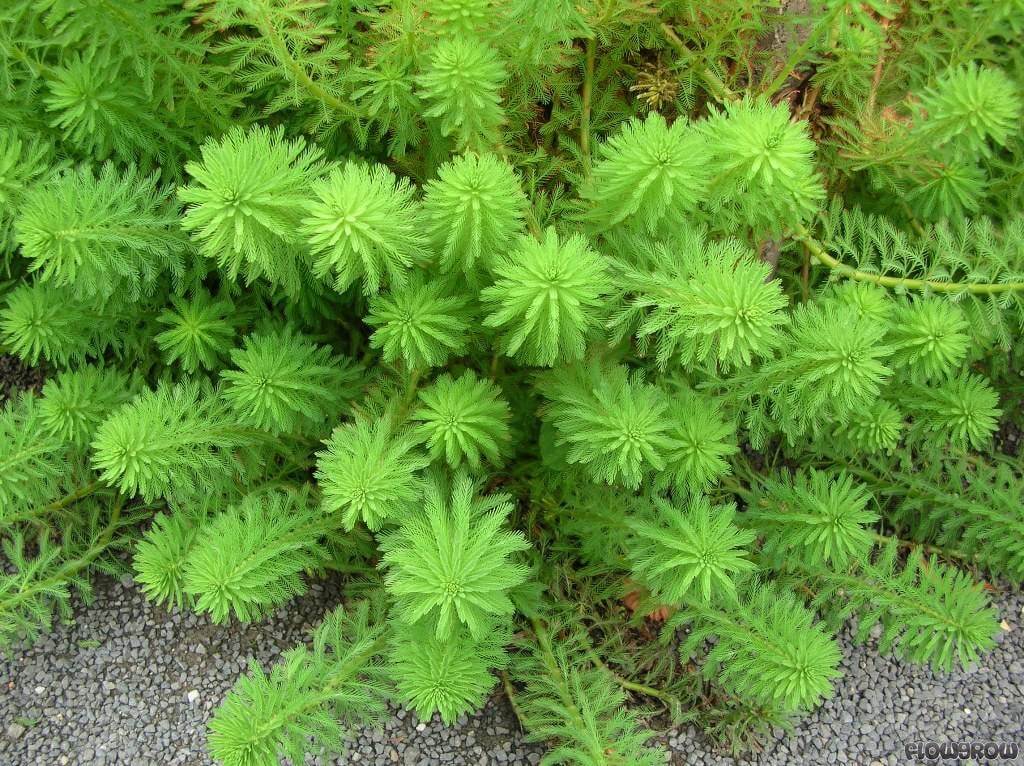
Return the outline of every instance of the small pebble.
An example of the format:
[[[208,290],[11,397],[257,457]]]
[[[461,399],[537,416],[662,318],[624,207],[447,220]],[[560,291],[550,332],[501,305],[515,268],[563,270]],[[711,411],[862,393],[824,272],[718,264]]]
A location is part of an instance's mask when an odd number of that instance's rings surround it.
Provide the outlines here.
[[[286,649],[308,638],[309,630],[337,602],[338,584],[330,581],[256,624],[213,625],[205,616],[157,607],[146,601],[135,585],[100,577],[91,607],[75,602],[76,623],[58,626],[33,647],[15,647],[10,657],[0,657],[0,678],[6,679],[6,692],[0,695],[0,721],[7,721],[0,743],[1,766],[213,766],[205,751],[207,721],[253,656],[266,667]],[[763,737],[761,753],[734,760],[690,725],[660,733],[653,743],[669,749],[670,763],[703,766],[902,766],[906,744],[949,739],[968,741],[1019,741],[1024,711],[1024,630],[1012,630],[970,670],[942,674],[898,660],[879,656],[875,647],[853,644],[849,628],[838,636],[844,657],[834,696],[795,724],[793,732]],[[497,692],[479,713],[462,717],[454,727],[445,727],[438,717],[422,722],[409,712],[394,710],[382,729],[357,731],[346,754],[306,760],[317,766],[537,766],[545,750],[526,741],[505,698]],[[1021,613],[1024,595],[1010,589],[992,599],[1001,616]]]

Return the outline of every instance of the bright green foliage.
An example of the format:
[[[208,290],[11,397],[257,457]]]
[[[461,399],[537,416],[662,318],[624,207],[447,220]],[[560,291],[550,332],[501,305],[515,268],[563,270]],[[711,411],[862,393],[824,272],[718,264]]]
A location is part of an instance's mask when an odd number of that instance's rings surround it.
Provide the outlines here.
[[[676,508],[668,502],[659,498],[654,501],[649,518],[641,518],[629,524],[637,540],[629,546],[632,571],[637,580],[647,586],[657,598],[669,604],[678,604],[688,596],[706,601],[714,597],[735,596],[734,578],[739,573],[750,571],[755,567],[746,557],[748,548],[754,540],[753,533],[738,529],[733,523],[735,505],[712,507],[705,498],[694,498],[685,509]]]
[[[729,473],[731,469],[726,459],[738,451],[735,440],[734,426],[724,419],[717,402],[699,394],[682,394],[675,397],[671,404],[671,415],[674,421],[669,432],[673,443],[665,452],[665,469],[656,477],[655,486],[660,489],[671,485],[676,491],[694,494],[709,490],[723,476]]]
[[[221,377],[225,384],[222,395],[242,424],[275,433],[299,433],[320,428],[327,419],[335,417],[342,409],[346,400],[355,393],[351,388],[358,374],[345,361],[331,353],[330,349],[316,344],[289,329],[276,332],[247,336],[241,348],[233,350],[230,355],[234,369],[222,370]]]
[[[879,516],[868,508],[871,497],[865,487],[855,483],[848,474],[840,473],[835,477],[813,469],[809,472],[765,482],[763,495],[743,517],[743,524],[756,530],[763,539],[762,554],[780,562],[795,559],[805,561],[810,566],[826,566],[842,572],[852,560],[862,560],[874,544],[872,528]]]
[[[329,552],[320,539],[340,526],[339,520],[326,517],[321,510],[311,503],[306,493],[293,495],[281,492],[251,494],[205,523],[190,548],[183,569],[183,589],[194,601],[196,611],[209,613],[214,622],[223,622],[231,615],[244,622],[256,619],[306,590],[300,574],[319,567],[329,558]]]
[[[971,447],[979,449],[987,443],[997,426],[998,418],[1003,412],[997,407],[998,396],[984,379],[969,373],[964,373],[946,380],[939,386],[916,386],[908,392],[906,398],[909,406],[918,418],[918,430],[929,432],[932,436],[947,439],[954,445],[962,448]]]
[[[10,292],[6,304],[0,315],[0,330],[3,334],[3,340],[18,357],[29,364],[38,364],[42,359],[64,367],[73,362],[80,363],[88,357],[97,357],[109,348],[117,347],[123,338],[124,322],[127,312],[111,303],[100,309],[93,309],[75,301],[69,291],[46,283],[37,282],[21,285]]]
[[[923,94],[921,106],[926,115],[923,129],[939,141],[953,140],[968,151],[988,153],[988,140],[1005,147],[1013,131],[1019,131],[1022,114],[1022,105],[1019,88],[1000,70],[972,64],[946,73],[933,88]]]
[[[43,397],[39,404],[39,415],[47,431],[62,440],[83,448],[88,444],[97,427],[118,407],[130,399],[135,392],[133,386],[124,374],[114,369],[105,369],[93,366],[84,366],[72,371],[64,372],[49,380],[43,388]]]
[[[676,120],[670,127],[660,114],[652,113],[642,122],[635,120],[629,122],[601,148],[601,158],[595,165],[591,182],[584,192],[593,205],[587,215],[597,226],[606,227],[626,222],[635,222],[651,232],[663,221],[679,221],[694,210],[705,195],[709,179],[708,163],[710,156],[703,138],[683,120]]]
[[[735,104],[728,104],[724,112],[712,116],[703,128],[707,145],[713,151],[708,168],[712,177],[713,206],[728,217],[734,217],[738,224],[773,231],[784,225],[797,223],[810,217],[824,197],[824,191],[813,165],[814,143],[809,136],[805,125],[791,121],[789,111],[782,104],[773,106],[762,100],[745,100]]]
[[[384,361],[390,363],[400,360],[413,370],[444,365],[451,356],[459,356],[466,352],[470,330],[470,312],[466,301],[441,282],[424,283],[421,277],[415,275],[407,285],[375,297],[370,303],[370,312],[365,322],[376,329],[370,340],[372,347],[382,349]]]
[[[458,35],[471,34],[480,29],[484,26],[490,13],[491,0],[425,0],[421,4],[438,28],[445,33]]]
[[[639,352],[646,355],[653,341],[657,363],[663,368],[676,361],[689,365],[715,360],[725,368],[750,365],[754,359],[770,357],[778,338],[778,327],[786,322],[784,311],[787,303],[778,283],[770,279],[770,268],[736,241],[709,241],[702,230],[680,227],[669,240],[652,244],[627,242],[628,249],[642,254],[636,265],[620,264],[618,276],[627,292],[626,306],[612,321],[617,340],[626,332],[635,335]]]
[[[209,747],[212,755],[226,766],[277,766],[283,756],[300,763],[312,739],[317,747],[340,752],[342,739],[352,727],[376,721],[386,711],[381,687],[385,678],[382,658],[386,635],[382,624],[366,602],[360,602],[347,611],[339,605],[314,631],[312,648],[301,645],[291,650],[267,674],[255,660],[250,665],[249,674],[240,679],[210,723]]]
[[[568,463],[582,463],[595,480],[622,484],[635,489],[644,477],[665,467],[665,454],[675,446],[670,433],[669,399],[660,389],[644,381],[639,371],[630,371],[622,366],[608,367],[596,364],[578,365],[548,373],[539,379],[538,387],[548,401],[543,413],[544,418],[554,425],[557,433],[556,444],[568,446],[565,457]]]
[[[576,766],[610,766],[629,763],[633,766],[655,766],[664,762],[664,753],[645,745],[649,735],[641,728],[637,714],[623,707],[624,693],[606,672],[591,665],[588,659],[589,641],[576,625],[559,623],[545,624],[534,620],[534,639],[514,659],[512,673],[525,686],[517,702],[532,739],[550,743],[551,749],[543,762],[547,764],[572,764]]]
[[[24,394],[16,400],[5,403],[0,413],[0,493],[0,519],[6,519],[25,509],[47,502],[48,498],[55,496],[60,486],[66,455],[65,443],[46,420],[38,398],[31,394]]]
[[[385,417],[371,418],[361,415],[352,422],[336,428],[327,441],[325,450],[317,454],[317,480],[322,490],[324,510],[341,514],[345,529],[351,529],[360,519],[372,530],[378,530],[385,521],[395,521],[412,512],[413,505],[420,497],[422,489],[415,473],[429,464],[427,458],[418,451],[418,440],[408,431],[396,430]]]
[[[857,419],[836,427],[835,435],[846,440],[854,450],[870,454],[882,451],[890,452],[897,447],[904,425],[904,417],[891,403],[884,401],[877,401]]]
[[[147,500],[162,497],[170,501],[184,501],[200,493],[209,494],[212,488],[232,481],[239,469],[234,451],[252,446],[259,440],[258,434],[237,425],[235,417],[217,399],[205,394],[198,383],[186,382],[172,386],[163,383],[154,390],[143,391],[137,398],[114,411],[97,430],[92,443],[93,465],[105,482],[129,495],[137,493]]]
[[[926,379],[938,379],[960,368],[967,353],[969,343],[968,324],[960,309],[954,305],[944,305],[931,301],[916,301],[902,307],[894,325],[892,341],[896,349],[893,358],[894,364],[905,367],[911,376]]]
[[[767,396],[781,419],[784,428],[791,438],[817,426],[824,420],[842,424],[851,421],[856,413],[876,400],[892,370],[885,364],[893,348],[885,343],[886,325],[837,302],[821,302],[800,306],[794,311],[792,324],[785,344],[786,352],[765,366],[750,382],[756,391]]]
[[[424,113],[426,117],[437,119],[441,134],[453,137],[459,149],[483,150],[498,142],[498,128],[504,118],[499,91],[506,78],[506,69],[488,45],[471,37],[457,37],[438,43],[430,59],[429,65],[417,81],[419,95],[429,105]]]
[[[180,278],[184,269],[183,250],[186,244],[177,228],[178,212],[167,189],[158,187],[156,177],[143,177],[131,168],[121,173],[111,164],[105,164],[97,175],[87,168],[69,171],[30,190],[21,202],[15,223],[16,235],[22,256],[31,260],[30,270],[38,273],[39,278],[61,287],[70,287],[77,296],[107,298],[117,292],[136,298],[153,290],[156,279],[165,272]]]
[[[905,465],[891,475],[875,476],[871,479],[878,489],[894,499],[895,503],[890,512],[892,521],[918,539],[954,549],[962,555],[979,560],[986,567],[1015,582],[1024,580],[1024,483],[1018,473],[1006,465],[994,465],[981,460],[970,463],[951,457],[933,446],[916,461]]]
[[[510,439],[508,405],[501,397],[501,392],[493,383],[479,379],[473,371],[468,371],[455,380],[449,375],[443,375],[430,387],[420,392],[421,406],[412,412],[411,418],[420,422],[413,432],[425,443],[433,460],[443,458],[451,468],[459,468],[464,461],[474,470],[480,469],[482,457],[493,463],[499,462],[503,451],[507,451]]]
[[[1021,0],[954,2],[719,0],[544,0],[4,0],[0,19],[0,355],[0,461],[0,649],[16,651],[87,598],[93,577],[130,571],[149,600],[219,621],[255,619],[288,605],[313,579],[336,573],[325,592],[346,604],[273,668],[252,667],[211,718],[208,752],[227,766],[338,759],[346,738],[396,704],[450,723],[484,705],[498,677],[530,737],[549,746],[544,765],[653,766],[667,757],[651,745],[645,708],[738,745],[810,709],[830,694],[841,661],[835,639],[855,619],[857,637],[941,669],[978,660],[1000,630],[983,581],[1024,581],[1024,472],[1019,458],[1024,320],[1024,68]],[[6,385],[39,380],[30,393]]]
[[[487,265],[495,264],[511,247],[515,236],[521,229],[526,203],[519,181],[512,167],[491,154],[466,154],[442,166],[436,178],[425,185],[423,212],[443,271],[461,271],[468,274],[481,262]]]
[[[425,489],[422,511],[408,517],[398,530],[385,536],[380,544],[384,553],[382,564],[387,568],[386,584],[396,600],[396,609],[403,622],[412,624],[423,620],[432,626],[437,639],[447,639],[462,625],[478,640],[491,629],[493,619],[511,615],[514,608],[507,591],[525,581],[528,569],[513,558],[515,554],[528,549],[529,544],[520,533],[508,530],[504,525],[513,509],[507,495],[477,496],[475,484],[462,474],[455,476],[450,490],[437,481],[430,482]]]
[[[458,717],[480,707],[495,684],[491,670],[504,668],[509,662],[503,646],[511,639],[506,631],[491,632],[475,640],[462,630],[441,640],[427,627],[420,624],[399,629],[390,656],[389,671],[395,677],[398,700],[413,709],[420,720],[427,721],[437,711],[446,725],[453,725]]]
[[[406,179],[397,179],[385,166],[348,163],[342,168],[336,168],[312,187],[313,201],[309,203],[307,216],[302,220],[302,231],[314,256],[313,273],[320,279],[331,280],[337,292],[344,292],[354,281],[362,279],[362,291],[369,295],[376,294],[384,283],[400,286],[405,285],[408,270],[426,255],[422,219],[413,198],[414,190]]]
[[[148,598],[158,604],[174,605],[180,608],[185,602],[184,576],[186,564],[200,530],[200,524],[188,513],[161,514],[155,517],[152,526],[136,546],[133,560],[134,578]]]
[[[574,361],[583,357],[588,338],[599,324],[603,305],[602,296],[610,289],[605,264],[582,236],[575,234],[561,241],[554,229],[548,229],[540,242],[530,237],[521,237],[517,248],[494,266],[496,283],[480,292],[489,313],[483,324],[502,330],[500,344],[504,353],[527,365],[551,366],[560,361]]]
[[[178,197],[188,205],[180,225],[191,233],[201,252],[214,260],[234,278],[241,276],[248,285],[262,277],[294,294],[302,282],[303,265],[300,260],[299,224],[304,214],[309,184],[321,174],[324,167],[319,149],[307,146],[303,139],[285,140],[283,128],[272,130],[257,126],[248,130],[234,129],[219,141],[207,141],[202,148],[202,161],[185,164],[192,183],[178,188]]]
[[[838,676],[839,649],[820,623],[813,623],[813,613],[801,604],[791,592],[754,582],[725,612],[690,601],[671,624],[689,623],[691,629],[681,648],[684,657],[688,656],[710,636],[718,638],[704,660],[703,671],[733,693],[792,710],[811,707],[832,692],[831,680]]]
[[[27,191],[33,183],[47,174],[52,162],[52,149],[37,137],[30,134],[24,136],[11,127],[0,128],[0,253],[6,254],[16,246],[12,236],[12,223]]]
[[[204,289],[199,288],[190,299],[175,295],[171,299],[173,309],[166,309],[157,318],[157,322],[168,327],[154,337],[167,365],[178,363],[186,372],[193,373],[201,369],[214,369],[231,348],[236,329],[231,319],[236,307],[226,298],[213,298]]]
[[[841,613],[858,615],[857,637],[865,642],[875,626],[881,625],[880,651],[894,651],[913,662],[930,664],[937,669],[949,671],[956,661],[964,667],[977,660],[980,653],[992,647],[999,627],[981,587],[964,573],[939,562],[933,557],[927,560],[916,549],[900,569],[898,547],[891,542],[869,558],[865,557],[860,572],[853,576],[838,573],[823,577],[822,583],[826,590],[818,595],[819,602],[834,596],[838,588],[848,602]]]

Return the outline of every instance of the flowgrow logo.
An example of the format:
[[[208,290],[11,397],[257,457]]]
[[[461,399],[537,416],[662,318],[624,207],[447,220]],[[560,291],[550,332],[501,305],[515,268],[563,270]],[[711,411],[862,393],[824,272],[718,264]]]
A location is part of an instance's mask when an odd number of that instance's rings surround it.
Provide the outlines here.
[[[905,751],[908,758],[933,763],[949,759],[973,759],[977,761],[1015,760],[1019,752],[1018,742],[989,742],[951,741],[942,742],[916,742],[905,745]]]

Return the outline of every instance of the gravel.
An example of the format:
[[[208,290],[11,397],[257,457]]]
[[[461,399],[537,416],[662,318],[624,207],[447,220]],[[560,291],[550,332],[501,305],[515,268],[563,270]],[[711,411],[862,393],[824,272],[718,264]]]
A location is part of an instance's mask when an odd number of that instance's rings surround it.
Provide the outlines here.
[[[211,763],[204,753],[205,722],[252,656],[268,664],[303,637],[340,596],[332,580],[313,584],[309,593],[258,624],[219,626],[189,612],[159,608],[147,603],[129,578],[99,580],[92,606],[79,606],[74,624],[61,626],[30,648],[19,647],[0,666],[0,763],[11,766],[80,764],[197,766]],[[798,724],[792,734],[775,733],[759,754],[734,762],[692,729],[673,730],[657,738],[669,747],[673,764],[787,766],[837,764],[868,766],[915,763],[903,754],[904,745],[933,740],[1016,741],[1024,748],[1024,594],[1001,593],[995,600],[1005,625],[997,647],[977,666],[945,676],[878,656],[872,647],[846,646],[845,674],[834,698]],[[510,766],[537,765],[543,750],[524,741],[506,700],[496,693],[483,711],[446,730],[437,719],[422,723],[411,713],[397,710],[381,731],[363,731],[346,755],[330,764],[433,764]]]
[[[123,765],[128,766],[208,766],[204,748],[206,721],[253,656],[266,666],[308,635],[314,625],[340,599],[337,585],[330,580],[312,584],[310,592],[257,624],[218,626],[188,611],[166,610],[148,603],[129,578],[98,580],[92,605],[78,605],[74,623],[59,626],[31,647],[16,647],[9,658],[0,658],[0,765],[9,766]],[[996,648],[968,670],[942,675],[878,655],[873,646],[855,646],[843,635],[845,661],[834,697],[796,725],[793,732],[775,731],[758,753],[736,760],[723,754],[691,727],[673,730],[656,737],[669,751],[672,765],[820,766],[834,764],[873,766],[920,763],[904,754],[907,744],[934,742],[1017,742],[1024,752],[1024,593],[1008,591],[994,597],[1003,625]],[[526,743],[506,699],[497,692],[481,712],[446,729],[437,718],[423,723],[412,714],[397,709],[381,730],[362,731],[345,756],[328,762],[334,764],[492,766],[537,766],[544,749]],[[13,357],[0,355],[0,402],[15,388],[40,388],[44,375],[19,364]]]
[[[14,356],[6,354],[0,354],[0,406],[8,398],[16,392],[23,389],[32,389],[39,392],[46,378],[46,370],[41,367],[28,367],[23,364]]]

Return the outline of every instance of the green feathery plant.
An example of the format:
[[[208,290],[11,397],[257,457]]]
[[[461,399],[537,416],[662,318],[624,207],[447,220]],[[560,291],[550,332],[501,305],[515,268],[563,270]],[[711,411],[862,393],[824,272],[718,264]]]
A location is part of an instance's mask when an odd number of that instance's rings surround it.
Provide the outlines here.
[[[270,668],[252,665],[211,718],[208,752],[226,766],[266,766],[344,750],[346,738],[396,704],[451,725],[501,689],[549,764],[641,766],[665,760],[650,743],[649,712],[698,725],[735,746],[812,708],[833,693],[841,662],[837,633],[855,618],[855,638],[941,670],[979,660],[1000,628],[989,593],[1024,581],[1024,477],[1012,435],[1021,428],[1020,329],[1024,324],[1024,64],[1020,2],[812,2],[800,15],[765,0],[489,0],[326,3],[319,0],[84,0],[72,3],[6,0],[0,25],[0,352],[41,370],[46,382],[0,403],[0,648],[13,653],[71,613],[98,575],[131,572],[146,598],[220,622],[257,621],[332,572],[337,603],[312,636]]]

